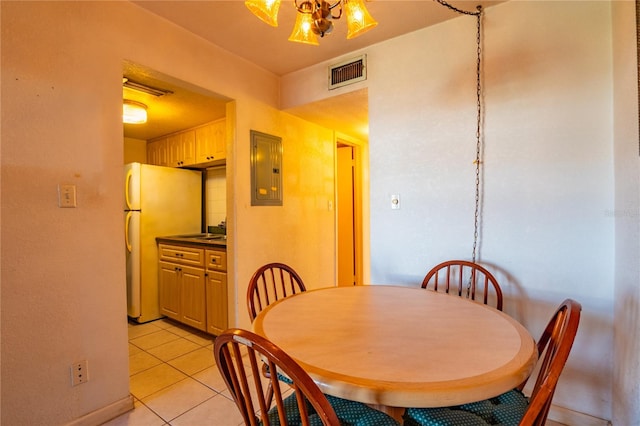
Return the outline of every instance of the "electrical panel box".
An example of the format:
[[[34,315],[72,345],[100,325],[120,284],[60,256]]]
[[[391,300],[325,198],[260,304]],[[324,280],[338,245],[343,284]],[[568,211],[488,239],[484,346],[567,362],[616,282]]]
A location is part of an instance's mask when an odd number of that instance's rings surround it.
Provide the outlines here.
[[[282,138],[252,130],[250,131],[251,149],[251,206],[281,206],[283,198],[282,183]]]

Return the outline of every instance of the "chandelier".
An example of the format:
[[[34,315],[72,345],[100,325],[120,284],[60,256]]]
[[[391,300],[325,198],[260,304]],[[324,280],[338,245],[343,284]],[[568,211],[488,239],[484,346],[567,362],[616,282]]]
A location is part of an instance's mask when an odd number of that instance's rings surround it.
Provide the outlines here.
[[[323,0],[293,0],[294,5],[298,12],[294,28],[288,40],[313,45],[318,45],[318,34],[321,38],[333,30],[333,20],[340,19],[344,11],[347,21],[347,40],[356,37],[376,26],[377,22],[370,15],[364,5],[364,0],[339,0],[333,3]],[[264,22],[277,28],[277,16],[281,0],[246,0],[245,4],[249,10]]]

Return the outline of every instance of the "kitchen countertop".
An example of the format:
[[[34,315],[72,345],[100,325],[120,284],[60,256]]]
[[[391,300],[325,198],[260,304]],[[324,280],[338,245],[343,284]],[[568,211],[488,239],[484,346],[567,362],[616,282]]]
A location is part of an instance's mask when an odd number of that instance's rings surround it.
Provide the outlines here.
[[[160,236],[155,238],[158,243],[166,243],[180,245],[197,246],[205,248],[226,248],[227,244],[226,235],[220,234],[213,234],[204,233],[200,234],[181,235],[171,236]]]

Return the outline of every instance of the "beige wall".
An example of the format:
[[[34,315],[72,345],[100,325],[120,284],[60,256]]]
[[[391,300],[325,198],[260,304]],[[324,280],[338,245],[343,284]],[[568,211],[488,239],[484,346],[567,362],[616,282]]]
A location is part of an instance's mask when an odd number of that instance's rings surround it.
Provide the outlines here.
[[[557,306],[568,296],[580,301],[584,309],[578,336],[554,398],[555,405],[603,419],[611,419],[613,327],[614,222],[606,213],[613,206],[612,109],[611,17],[610,3],[586,1],[511,1],[488,9],[483,19],[483,102],[482,196],[478,258],[495,272],[505,294],[505,311],[523,323],[537,339]],[[475,129],[475,18],[462,17],[376,46],[369,56],[371,207],[371,250],[372,282],[418,285],[429,267],[450,258],[471,259],[473,241]],[[402,196],[402,210],[390,210],[388,193]],[[394,55],[395,61],[374,61]],[[415,113],[405,113],[408,104]]]
[[[335,279],[335,266],[334,211],[328,208],[328,201],[333,201],[334,187],[334,155],[333,132],[319,127],[274,109],[258,117],[254,114],[258,105],[247,105],[247,110],[237,110],[238,129],[251,129],[282,137],[283,151],[282,175],[283,179],[283,206],[268,206],[252,207],[250,194],[249,131],[238,133],[235,149],[238,158],[243,160],[235,162],[235,169],[231,177],[227,168],[227,178],[233,181],[234,221],[233,228],[236,269],[237,302],[235,309],[239,327],[250,327],[246,304],[246,288],[251,275],[261,265],[268,262],[279,261],[289,264],[297,270],[309,289],[334,285]]]
[[[2,27],[1,217],[2,323],[1,369],[2,387],[1,424],[64,424],[94,412],[90,424],[102,421],[100,409],[107,415],[129,406],[127,331],[121,188],[123,153],[121,113],[121,65],[125,59],[234,99],[226,115],[237,127],[230,133],[230,158],[226,168],[235,180],[227,185],[228,211],[237,215],[228,251],[236,259],[229,274],[232,290],[233,323],[247,324],[244,291],[253,269],[269,258],[294,263],[311,286],[332,284],[333,273],[333,213],[326,209],[327,199],[333,197],[332,133],[277,111],[279,78],[233,56],[127,2],[1,2]],[[284,137],[284,206],[279,208],[251,208],[249,200],[249,129],[261,130]],[[77,185],[77,209],[57,208],[58,183]],[[69,365],[81,359],[89,360],[89,383],[71,388]]]
[[[96,410],[128,400],[128,380],[121,210],[122,161],[121,64],[125,58],[235,100],[226,114],[236,125],[230,139],[227,196],[230,232],[232,323],[246,327],[245,285],[255,267],[276,257],[295,266],[311,288],[333,284],[334,214],[326,205],[333,196],[333,133],[278,111],[279,79],[125,2],[1,2],[2,25],[1,222],[2,320],[1,364],[2,424],[64,424]],[[616,206],[637,208],[637,186],[623,184],[637,178],[638,162],[625,163],[638,134],[626,132],[633,118],[617,116],[637,93],[618,86],[613,110],[613,76],[621,77],[632,64],[620,61],[621,70],[612,71],[612,28],[618,49],[631,49],[632,25],[624,18],[633,6],[621,5],[612,24],[609,2],[528,2],[512,2],[489,9],[485,17],[486,183],[482,259],[498,268],[507,291],[509,311],[537,334],[559,300],[570,294],[586,306],[579,337],[556,397],[557,404],[603,418],[611,418],[614,266],[621,296],[616,318],[625,324],[619,331],[616,384],[620,423],[638,421],[637,382],[635,340],[625,345],[626,332],[635,329],[637,302],[629,289],[637,288],[637,273],[627,275],[626,262],[637,262],[637,222],[616,217],[615,251],[613,219],[605,213],[613,207],[614,171],[616,175]],[[473,153],[474,105],[473,88],[474,18],[464,17],[368,49],[369,65],[371,181],[371,281],[378,283],[418,283],[427,267],[441,258],[465,256],[469,248],[467,176]],[[284,206],[278,208],[249,206],[249,131],[253,129],[283,137]],[[78,209],[58,209],[56,184],[74,183],[78,190]],[[90,383],[70,388],[68,366],[79,359],[89,359]],[[387,205],[389,193],[401,193],[404,207],[392,215]],[[413,64],[398,75],[398,60]]]
[[[614,79],[635,71],[635,59],[619,54],[620,70],[613,74],[612,32],[616,30],[618,47],[629,50],[635,42],[632,2],[614,2],[620,9],[617,19],[612,19],[612,3],[585,1],[511,1],[487,9],[483,18],[483,147],[481,223],[478,257],[496,274],[504,290],[506,311],[526,325],[536,339],[558,304],[566,297],[576,298],[585,307],[577,340],[555,396],[553,404],[595,417],[566,418],[564,409],[554,411],[551,416],[574,425],[612,418],[614,295],[616,274],[626,278],[626,294],[634,295],[637,289],[638,243],[637,218],[614,218],[614,191],[620,189],[617,205],[630,205],[632,214],[637,211],[637,150],[630,158],[620,153],[615,166],[632,162],[614,182],[614,109],[612,104]],[[367,54],[369,107],[371,283],[419,285],[429,267],[449,258],[470,258],[473,239],[476,106],[475,92],[475,17],[464,16],[358,51]],[[283,100],[289,107],[333,95],[321,91],[326,62],[283,77]],[[635,372],[638,359],[635,343],[624,343],[622,334],[615,349],[620,349],[618,394],[629,417],[637,424],[638,373],[621,380],[628,368]],[[627,111],[615,127],[623,136],[617,141],[622,152],[633,151],[637,138],[634,110]],[[617,304],[616,318],[628,324],[618,332],[626,334],[636,330],[637,305],[635,296]],[[618,82],[618,112],[636,98],[636,84]],[[390,194],[401,194],[402,209],[390,210]],[[316,82],[316,88],[297,89],[305,82]],[[619,253],[620,248],[630,249],[628,254]]]
[[[614,425],[625,425],[640,424],[640,366],[637,358],[640,353],[640,330],[637,325],[640,312],[640,230],[640,179],[638,119],[638,98],[637,47],[636,40],[631,36],[636,30],[634,15],[634,2],[613,2],[614,86],[614,158],[616,184],[614,217],[616,225],[615,309],[615,331],[612,420]]]
[[[144,140],[129,138],[124,138],[124,165],[132,162],[147,163],[146,145],[146,141]]]

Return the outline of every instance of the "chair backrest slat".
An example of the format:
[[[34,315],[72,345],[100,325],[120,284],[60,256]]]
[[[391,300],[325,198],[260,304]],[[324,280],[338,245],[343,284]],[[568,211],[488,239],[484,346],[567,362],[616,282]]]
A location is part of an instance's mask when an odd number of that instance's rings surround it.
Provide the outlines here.
[[[281,299],[307,290],[301,278],[294,269],[287,265],[282,263],[269,263],[258,268],[250,280],[247,292],[247,305],[251,322],[264,309],[272,303]]]
[[[498,310],[502,310],[503,302],[502,291],[495,277],[485,268],[479,264],[463,260],[450,260],[441,263],[432,268],[423,279],[422,288],[430,288],[437,292],[442,291],[449,294],[456,294],[461,297],[465,297],[474,300],[481,297],[482,302],[485,304],[490,304],[490,295],[492,292],[495,299],[495,305]],[[444,289],[439,285],[441,280],[444,281]]]
[[[277,419],[282,426],[287,426],[287,421],[284,400],[287,394],[281,387],[277,372],[283,374],[291,380],[298,411],[303,425],[310,425],[310,416],[317,417],[325,426],[340,426],[339,420],[333,408],[325,396],[311,378],[294,360],[278,347],[266,339],[247,330],[229,329],[216,338],[214,344],[214,354],[217,366],[241,414],[246,425],[254,426],[261,422],[264,426],[268,426]],[[259,367],[265,362],[273,373],[268,380],[273,390],[274,404],[268,403]]]

